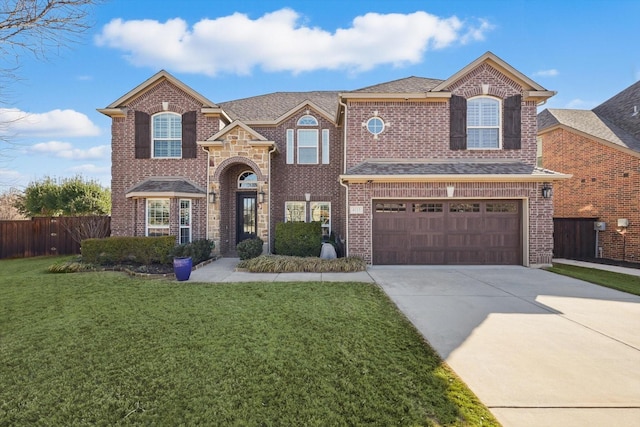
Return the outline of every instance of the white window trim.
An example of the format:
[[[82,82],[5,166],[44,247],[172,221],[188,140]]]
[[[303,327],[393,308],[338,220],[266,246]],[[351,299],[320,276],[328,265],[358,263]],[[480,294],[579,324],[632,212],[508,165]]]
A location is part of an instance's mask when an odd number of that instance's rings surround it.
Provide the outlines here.
[[[305,165],[315,165],[319,164],[319,133],[318,129],[298,129],[297,134],[297,139],[296,144],[297,150],[297,156],[298,164]],[[310,146],[306,146],[300,147],[300,132],[315,132],[315,162],[300,162],[300,150],[301,148],[305,149],[309,149],[314,148]]]
[[[382,133],[383,133],[386,127],[386,125],[385,121],[381,118],[377,116],[372,116],[374,117],[369,118],[365,124],[364,125],[368,132],[376,137]],[[373,132],[369,127],[370,122],[374,120],[378,120],[381,122],[382,126],[381,130],[378,132]]]
[[[164,111],[151,115],[151,133],[151,158],[158,159],[182,159],[182,134],[180,138],[180,146],[181,144],[180,152],[180,156],[155,156],[155,140],[170,141],[175,141],[175,138],[155,138],[155,133],[154,118],[163,115],[171,115],[179,117],[182,126],[182,116],[176,113]]]
[[[503,145],[502,136],[503,135],[502,128],[502,120],[503,104],[503,100],[495,97],[482,95],[470,98],[467,100],[467,104],[473,100],[484,99],[489,99],[497,101],[498,107],[498,122],[497,126],[470,126],[467,119],[467,135],[468,133],[468,129],[498,129],[498,147],[469,147],[467,137],[467,150],[501,150]]]
[[[167,235],[170,235],[170,228],[171,206],[171,200],[164,198],[150,198],[146,199],[145,222],[145,236],[149,236],[149,230],[154,229],[167,229],[168,231]],[[161,226],[153,225],[149,224],[149,214],[150,210],[149,206],[150,202],[156,202],[158,201],[166,201],[168,205],[169,209],[169,223],[165,226]]]
[[[286,129],[286,164],[295,164],[295,152],[294,133],[294,129]]]
[[[239,174],[237,182],[237,188],[241,190],[248,190],[257,189],[258,185],[257,176],[254,171],[250,170],[246,170]],[[249,174],[253,174],[256,178],[256,180],[241,180],[242,177]],[[241,186],[242,183],[246,184],[244,185],[246,186]]]
[[[329,129],[322,129],[322,164],[329,164],[330,162],[330,133]]]
[[[319,126],[318,120],[313,116],[309,114],[305,114],[305,115],[299,118],[296,124],[298,126]],[[306,119],[310,119],[308,118],[313,119],[314,123],[301,123]]]
[[[303,214],[304,220],[300,222],[307,222],[307,203],[303,201],[285,201],[284,222],[289,222],[287,213],[288,211],[287,207],[289,203],[303,206]]]
[[[182,245],[182,229],[188,229],[188,243],[192,242],[192,226],[193,222],[192,211],[192,199],[179,199],[178,208],[179,206],[179,240]],[[188,202],[188,206],[189,226],[182,226],[182,202]]]

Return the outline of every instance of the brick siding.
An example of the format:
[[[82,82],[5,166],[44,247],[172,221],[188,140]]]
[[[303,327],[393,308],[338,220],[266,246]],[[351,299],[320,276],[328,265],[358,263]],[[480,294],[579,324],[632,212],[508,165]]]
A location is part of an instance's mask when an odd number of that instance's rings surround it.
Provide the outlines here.
[[[611,147],[582,135],[560,128],[542,135],[543,167],[572,175],[571,179],[558,182],[554,186],[555,218],[595,218],[606,223],[606,231],[599,233],[599,245],[605,258],[640,262],[640,208],[638,202],[640,195],[640,188],[637,184],[640,179],[640,156]],[[625,237],[616,232],[617,222],[621,218],[629,219],[629,226]]]
[[[199,140],[208,137],[217,131],[218,119],[208,118],[199,113],[203,105],[186,93],[165,81],[158,84],[126,105],[126,118],[117,117],[112,120],[112,235],[145,236],[145,217],[146,203],[144,199],[137,200],[125,198],[127,191],[149,177],[182,177],[206,189],[206,176],[207,154],[198,148],[196,159],[136,159],[134,150],[135,126],[134,119],[135,111],[142,111],[148,114],[154,114],[162,111],[162,102],[168,102],[169,111],[181,114],[194,110],[198,111],[197,124],[197,136]],[[206,237],[206,199],[192,199],[192,235],[194,239]],[[172,235],[178,235],[179,221],[177,200],[172,200],[171,207],[170,230]]]

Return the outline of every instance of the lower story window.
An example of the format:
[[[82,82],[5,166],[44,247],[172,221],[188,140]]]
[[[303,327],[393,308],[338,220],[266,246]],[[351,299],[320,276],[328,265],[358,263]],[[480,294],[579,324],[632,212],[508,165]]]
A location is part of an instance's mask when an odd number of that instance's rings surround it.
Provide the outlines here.
[[[179,229],[180,237],[180,244],[185,244],[191,242],[192,237],[192,230],[191,223],[192,225],[191,210],[191,200],[186,199],[182,199],[179,201],[180,207],[180,231]]]
[[[170,214],[170,203],[169,199],[147,199],[147,214],[146,235],[150,237],[167,236],[170,234],[169,220]]]
[[[321,223],[322,231],[323,238],[329,238],[331,231],[331,206],[330,202],[310,202],[311,220],[313,221],[317,221]]]
[[[291,202],[285,202],[285,222],[306,222],[306,202],[293,201]]]

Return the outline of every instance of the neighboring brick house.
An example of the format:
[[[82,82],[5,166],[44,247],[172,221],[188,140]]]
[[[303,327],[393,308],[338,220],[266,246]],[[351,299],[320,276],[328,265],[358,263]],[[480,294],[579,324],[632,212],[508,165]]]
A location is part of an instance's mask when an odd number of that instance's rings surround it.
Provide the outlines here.
[[[353,91],[333,92],[281,92],[214,104],[163,70],[101,111],[113,118],[112,231],[114,235],[176,235],[182,241],[205,237],[214,240],[219,254],[232,254],[238,241],[257,235],[273,248],[275,224],[284,221],[321,220],[325,234],[333,233],[346,240],[347,255],[357,255],[374,264],[513,264],[530,266],[550,264],[552,258],[553,204],[548,192],[553,182],[568,176],[536,167],[536,105],[554,95],[489,52],[445,80],[411,77]]]
[[[636,83],[591,110],[546,109],[538,115],[538,130],[541,151],[540,155],[543,166],[574,175],[571,179],[558,184],[554,192],[556,231],[556,255],[568,257],[597,257],[640,262],[640,81]],[[596,221],[605,224],[604,230],[596,232],[594,226]],[[622,227],[627,222],[618,220],[628,220],[628,226]]]

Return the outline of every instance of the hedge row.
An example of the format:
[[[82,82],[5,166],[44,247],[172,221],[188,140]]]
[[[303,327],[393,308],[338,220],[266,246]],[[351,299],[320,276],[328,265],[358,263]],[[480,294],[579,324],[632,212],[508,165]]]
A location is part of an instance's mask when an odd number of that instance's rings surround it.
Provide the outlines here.
[[[171,254],[176,244],[176,236],[149,237],[122,237],[118,236],[99,239],[87,239],[82,241],[81,246],[81,253],[83,262],[102,265],[109,264],[119,264],[134,263],[147,265],[155,263],[164,264],[171,264]]]

